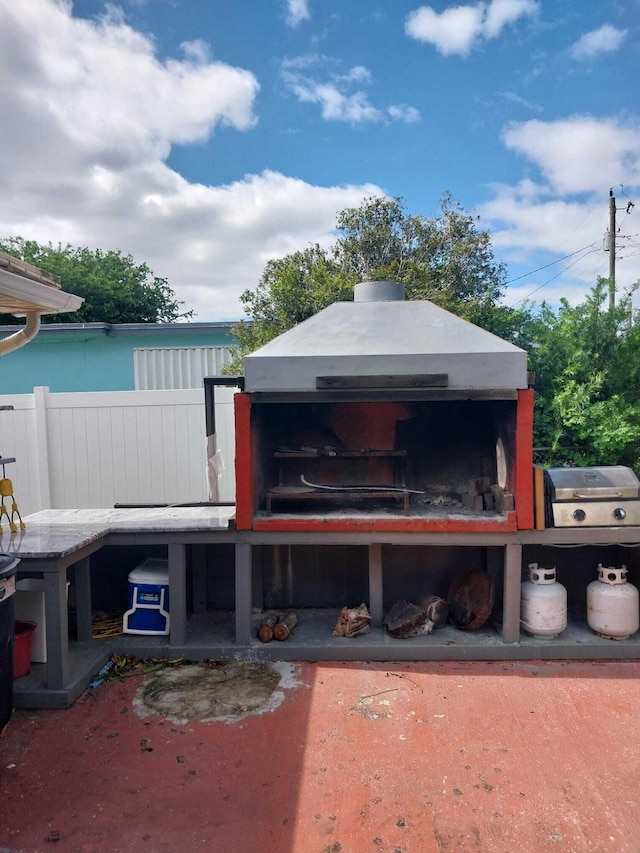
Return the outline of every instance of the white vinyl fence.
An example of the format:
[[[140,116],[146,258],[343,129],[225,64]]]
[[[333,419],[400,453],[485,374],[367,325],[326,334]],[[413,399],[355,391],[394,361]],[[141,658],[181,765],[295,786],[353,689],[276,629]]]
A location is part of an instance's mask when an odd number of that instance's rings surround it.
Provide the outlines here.
[[[75,393],[50,393],[47,387],[36,387],[33,394],[0,395],[0,406],[13,406],[12,410],[0,410],[0,457],[16,457],[16,462],[6,466],[6,476],[11,479],[21,516],[49,508],[108,508],[117,503],[180,503],[208,501],[204,389]],[[215,390],[217,447],[221,452],[225,468],[219,480],[219,501],[233,501],[235,495],[233,398],[234,388],[220,387]]]

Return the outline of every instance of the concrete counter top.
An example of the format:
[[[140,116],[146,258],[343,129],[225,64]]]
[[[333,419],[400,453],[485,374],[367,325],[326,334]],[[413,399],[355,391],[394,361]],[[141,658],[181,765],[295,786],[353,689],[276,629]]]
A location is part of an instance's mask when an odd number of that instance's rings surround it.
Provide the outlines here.
[[[4,532],[0,537],[0,550],[10,553],[21,559],[58,559],[73,554],[93,543],[98,543],[109,531],[102,525],[81,523],[63,525],[43,524],[33,524],[29,523],[26,530],[15,533]]]
[[[234,511],[233,507],[165,507],[158,508],[110,509],[57,509],[40,511],[25,518],[26,530],[13,533],[6,530],[0,536],[0,549],[23,559],[58,559],[77,552],[111,534],[160,533],[184,533],[224,531],[229,529],[229,521]]]
[[[25,522],[28,531],[32,527],[37,530],[44,526],[54,528],[83,526],[102,529],[106,533],[134,533],[142,530],[164,532],[228,530],[229,522],[235,511],[234,507],[224,507],[167,507],[104,509],[62,509],[44,510],[26,517]]]

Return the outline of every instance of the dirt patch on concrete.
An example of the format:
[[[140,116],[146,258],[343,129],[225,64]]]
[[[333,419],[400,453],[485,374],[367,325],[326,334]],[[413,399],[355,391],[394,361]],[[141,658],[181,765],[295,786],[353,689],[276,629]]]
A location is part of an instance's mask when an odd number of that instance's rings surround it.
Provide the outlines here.
[[[134,699],[134,706],[139,716],[160,715],[180,725],[192,720],[236,722],[251,714],[256,715],[275,710],[284,700],[283,688],[295,687],[299,684],[295,676],[295,669],[292,664],[267,662],[227,662],[214,667],[209,664],[191,664],[178,667],[170,667],[160,672],[142,686]]]

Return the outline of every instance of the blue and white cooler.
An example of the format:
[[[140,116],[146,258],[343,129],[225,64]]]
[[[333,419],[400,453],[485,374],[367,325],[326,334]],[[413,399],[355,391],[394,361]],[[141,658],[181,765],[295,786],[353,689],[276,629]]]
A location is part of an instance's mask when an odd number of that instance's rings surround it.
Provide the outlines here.
[[[166,559],[148,558],[128,574],[128,608],[123,617],[123,633],[153,635],[168,635],[170,626],[168,563]]]

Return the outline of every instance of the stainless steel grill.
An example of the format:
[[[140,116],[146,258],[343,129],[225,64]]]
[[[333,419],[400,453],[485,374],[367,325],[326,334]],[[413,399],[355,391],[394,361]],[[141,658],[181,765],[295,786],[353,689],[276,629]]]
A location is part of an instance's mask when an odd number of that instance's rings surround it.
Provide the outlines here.
[[[632,470],[623,466],[604,466],[589,468],[552,468],[546,470],[545,477],[547,526],[566,527],[604,527],[636,525],[640,524],[640,482]]]

